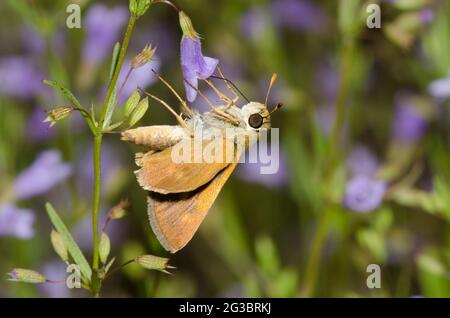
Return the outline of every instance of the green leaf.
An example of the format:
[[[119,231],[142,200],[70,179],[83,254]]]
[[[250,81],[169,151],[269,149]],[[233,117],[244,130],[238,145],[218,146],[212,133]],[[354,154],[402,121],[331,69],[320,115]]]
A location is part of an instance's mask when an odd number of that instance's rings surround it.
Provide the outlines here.
[[[116,259],[114,256],[108,263],[105,267],[105,273],[108,273],[111,267],[115,261]]]
[[[57,231],[62,237],[64,244],[67,248],[70,254],[76,263],[76,264],[80,266],[81,273],[82,273],[88,282],[90,282],[92,271],[86,259],[80,249],[63,222],[51,204],[48,201],[46,204],[46,209],[50,219]]]
[[[114,47],[110,69],[109,78],[109,82],[111,81],[114,73],[116,69],[120,50],[120,43],[118,42],[117,41]]]
[[[72,93],[70,90],[62,86],[58,83],[55,81],[47,80],[45,80],[42,82],[58,90],[70,100],[76,108],[81,109],[83,109],[82,105],[80,103]]]
[[[114,94],[112,94],[108,104],[104,122],[103,123],[103,127],[101,128],[105,129],[108,127],[111,122],[111,120],[116,104],[116,98],[117,96],[115,92],[112,93]]]
[[[134,126],[145,114],[147,111],[149,106],[148,97],[145,97],[145,98],[141,100],[135,108],[130,117],[129,120],[130,127]]]

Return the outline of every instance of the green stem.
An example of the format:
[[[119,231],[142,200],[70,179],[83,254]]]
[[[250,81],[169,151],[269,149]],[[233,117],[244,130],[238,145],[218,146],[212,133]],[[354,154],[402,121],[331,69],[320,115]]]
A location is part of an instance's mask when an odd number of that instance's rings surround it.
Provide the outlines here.
[[[101,116],[99,122],[98,127],[103,127],[103,123],[105,119],[107,111],[107,106],[109,103],[117,84],[118,79],[122,65],[124,61],[130,38],[136,21],[136,16],[131,15],[128,23],[126,32],[119,54],[117,65],[109,86],[107,92],[106,97],[103,104]]]
[[[302,292],[302,297],[312,297],[314,294],[318,275],[320,268],[320,262],[322,251],[326,238],[328,230],[330,218],[331,210],[328,210],[321,214],[318,226],[313,242],[308,260],[306,267],[305,274],[305,283],[304,288]]]
[[[342,59],[340,71],[340,84],[337,95],[336,102],[336,115],[332,131],[329,142],[328,155],[328,161],[325,171],[324,180],[328,187],[332,187],[333,174],[337,164],[338,154],[338,148],[339,140],[345,120],[345,116],[346,106],[349,89],[349,79],[351,68],[354,49],[354,43],[353,38],[348,38],[344,40],[344,45],[342,49]],[[306,265],[305,276],[305,286],[301,296],[310,297],[314,295],[317,280],[320,269],[320,262],[323,248],[327,235],[330,223],[331,210],[329,207],[325,212],[321,213],[320,219],[318,225],[314,238],[310,254]]]
[[[119,55],[118,61],[112,78],[109,84],[106,96],[104,101],[100,118],[95,130],[94,139],[94,152],[93,156],[94,172],[94,185],[93,208],[92,220],[93,234],[93,256],[92,265],[93,273],[91,291],[93,297],[99,297],[101,282],[98,276],[99,264],[99,241],[98,234],[99,212],[101,185],[101,147],[103,135],[103,124],[107,113],[107,109],[116,87],[119,76],[127,50],[129,41],[137,18],[131,14],[129,20],[124,38]]]
[[[93,228],[93,257],[92,266],[93,270],[92,285],[92,293],[94,297],[98,297],[100,286],[98,278],[99,260],[99,250],[98,227],[99,205],[100,201],[101,181],[101,149],[102,137],[103,137],[101,133],[97,133],[94,138],[94,152],[93,156],[94,172],[94,185],[93,208],[92,220]]]

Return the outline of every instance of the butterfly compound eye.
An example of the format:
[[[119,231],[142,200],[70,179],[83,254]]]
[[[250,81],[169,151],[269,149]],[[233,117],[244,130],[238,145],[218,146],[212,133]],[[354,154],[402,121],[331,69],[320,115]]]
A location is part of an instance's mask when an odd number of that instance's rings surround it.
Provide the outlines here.
[[[263,123],[263,118],[260,114],[256,113],[249,116],[248,123],[251,127],[256,129],[261,127]]]

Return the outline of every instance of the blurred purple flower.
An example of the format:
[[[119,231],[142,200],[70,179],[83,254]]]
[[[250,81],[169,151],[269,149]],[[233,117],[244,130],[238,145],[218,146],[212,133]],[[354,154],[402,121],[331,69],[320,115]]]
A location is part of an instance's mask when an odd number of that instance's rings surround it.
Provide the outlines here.
[[[42,121],[48,116],[42,108],[36,107],[34,111],[28,120],[26,127],[27,132],[27,136],[34,141],[43,141],[47,140],[52,137],[55,133],[55,129],[50,129],[48,124]]]
[[[28,239],[34,236],[34,232],[33,225],[35,220],[35,216],[32,210],[27,209],[23,209],[19,208],[12,204],[8,203],[0,204],[0,236],[13,236],[20,239]]]
[[[428,87],[428,91],[430,95],[436,98],[441,99],[446,99],[450,97],[450,71],[449,69],[449,74],[447,77],[439,79],[436,80],[431,82]]]
[[[39,93],[44,87],[42,83],[43,76],[31,59],[23,56],[9,56],[0,58],[0,94],[4,94],[10,96],[24,99],[28,99]]]
[[[433,21],[434,17],[434,13],[432,9],[428,8],[421,10],[419,14],[420,19],[423,25],[424,24],[429,24]]]
[[[386,190],[386,183],[381,181],[375,180],[371,178],[364,176],[359,175],[352,178],[347,182],[345,191],[344,202],[345,206],[350,209],[357,212],[369,212],[377,208],[381,203],[383,199],[384,194]]]
[[[412,96],[405,94],[400,94],[396,97],[395,104],[395,110],[393,132],[394,138],[398,141],[409,144],[418,141],[424,134],[427,127],[427,122],[423,115],[420,112],[418,108],[415,104]]]
[[[34,56],[39,55],[40,55],[44,52],[45,48],[45,41],[41,34],[34,29],[28,26],[22,28],[21,32],[22,42],[25,46],[25,48],[28,52]]]
[[[241,179],[248,182],[258,183],[265,186],[269,188],[277,188],[286,185],[288,182],[288,174],[286,158],[284,151],[280,150],[279,156],[272,156],[272,159],[278,159],[278,162],[273,162],[272,165],[278,166],[278,171],[273,174],[262,174],[260,170],[262,166],[266,166],[269,164],[264,164],[259,161],[255,163],[246,162],[240,165],[237,172],[237,176]]]
[[[324,102],[334,102],[338,90],[339,84],[339,75],[336,66],[331,63],[327,61],[322,61],[316,68],[314,76],[314,82],[318,97]]]
[[[257,41],[263,37],[264,33],[267,29],[270,22],[268,18],[265,14],[264,10],[258,7],[259,8],[251,8],[244,13],[240,19],[240,27],[243,34],[246,38],[255,41]]]
[[[115,43],[119,38],[119,33],[127,21],[129,16],[127,8],[122,6],[118,6],[113,8],[109,8],[103,5],[97,4],[89,8],[85,20],[85,27],[87,31],[86,39],[83,48],[82,57],[89,65],[97,65],[102,62],[105,57],[109,56]]]
[[[123,102],[131,95],[133,91],[139,87],[141,88],[145,88],[151,85],[155,82],[157,78],[152,70],[156,71],[157,73],[160,67],[160,62],[158,56],[155,55],[153,59],[145,65],[140,67],[133,70],[126,83],[124,87],[121,95],[118,102]],[[131,66],[131,62],[129,60],[124,62],[123,67],[119,75],[118,82],[120,86],[122,85]]]
[[[61,154],[56,150],[48,150],[39,154],[39,155],[32,164],[18,175],[15,180],[13,186],[14,190],[14,194],[17,199],[25,199],[45,193],[64,180],[71,174],[72,170],[71,166],[62,162],[61,159]]]
[[[319,128],[323,134],[328,135],[332,132],[331,131],[335,118],[335,108],[331,104],[329,105],[325,105],[319,106],[316,110],[315,116],[316,122]]]
[[[181,42],[180,48],[181,56],[181,62],[183,78],[190,84],[184,83],[187,99],[189,102],[193,102],[196,98],[197,92],[194,88],[198,88],[198,79],[206,79],[212,75],[219,62],[217,59],[203,56],[201,48],[201,43],[198,37],[194,38],[187,36],[183,36]]]
[[[315,4],[311,1],[305,0],[274,0],[272,7],[272,11],[275,24],[281,27],[285,27],[300,31],[313,32],[322,32],[328,22],[328,18],[324,12]]]
[[[347,168],[351,173],[352,177],[357,175],[369,177],[373,176],[378,168],[379,163],[376,157],[366,146],[362,145],[357,145],[351,152],[347,158]]]
[[[57,283],[53,283],[39,284],[38,288],[46,297],[51,298],[66,298],[70,297],[70,290],[67,286],[65,282],[68,274],[66,272],[66,265],[59,260],[55,260],[45,264],[42,269],[42,274],[46,277],[53,281],[57,281]]]

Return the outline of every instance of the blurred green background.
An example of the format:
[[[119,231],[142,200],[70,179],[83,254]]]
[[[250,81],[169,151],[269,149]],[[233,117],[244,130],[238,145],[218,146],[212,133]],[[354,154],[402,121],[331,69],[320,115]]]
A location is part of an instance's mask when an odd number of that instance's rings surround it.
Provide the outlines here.
[[[272,126],[280,129],[280,170],[274,175],[259,175],[259,164],[241,165],[228,182],[193,240],[176,255],[168,255],[157,241],[147,221],[146,195],[135,180],[134,148],[120,140],[117,134],[105,135],[103,149],[101,210],[103,214],[125,197],[131,204],[125,219],[111,221],[108,232],[118,264],[143,253],[169,257],[172,275],[145,270],[132,263],[103,283],[102,295],[114,297],[414,297],[450,297],[450,114],[449,110],[450,82],[450,6],[448,1],[416,0],[368,1],[359,0],[325,1],[300,0],[236,1],[181,0],[174,2],[189,15],[202,40],[204,55],[218,58],[223,71],[251,100],[262,101],[272,72],[279,74],[269,103],[284,102],[284,107],[272,116]],[[85,254],[91,259],[92,137],[78,112],[50,128],[40,122],[46,117],[45,110],[69,104],[67,100],[41,83],[42,78],[55,80],[70,88],[81,102],[99,113],[109,74],[113,44],[123,38],[128,1],[63,1],[9,0],[0,2],[0,207],[0,297],[89,297],[89,292],[68,290],[63,284],[32,285],[8,281],[6,273],[15,267],[36,269],[52,280],[65,280],[65,266],[53,251],[50,241],[51,224],[45,212],[44,202],[52,202]],[[168,6],[155,3],[137,23],[126,58],[132,59],[148,42],[157,47],[153,66],[184,95],[179,48],[181,36],[177,13]],[[174,105],[179,105],[169,91],[145,68],[132,84],[141,86]],[[173,116],[153,102],[140,125],[175,124]],[[82,9],[81,29],[66,28],[67,4],[79,3]],[[369,289],[366,284],[368,264],[381,265],[381,289]],[[368,28],[365,21],[372,13],[365,11],[371,2],[381,5],[381,28]],[[61,156],[38,170],[35,159],[50,149]],[[35,195],[18,195],[21,182],[40,192]],[[192,107],[206,108],[199,97]],[[28,179],[21,173],[35,167]],[[19,217],[12,212],[11,206],[22,211]]]

